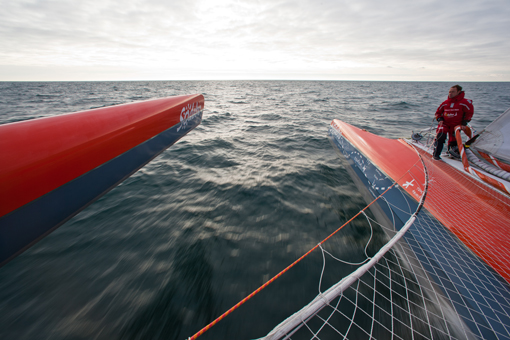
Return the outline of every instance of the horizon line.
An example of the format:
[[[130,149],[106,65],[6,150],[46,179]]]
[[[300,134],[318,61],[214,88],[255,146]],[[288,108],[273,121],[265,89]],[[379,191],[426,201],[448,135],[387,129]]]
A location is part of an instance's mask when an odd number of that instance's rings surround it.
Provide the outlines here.
[[[338,79],[334,80],[330,79],[205,79],[201,80],[197,79],[170,79],[166,80],[156,79],[146,79],[138,80],[135,79],[131,80],[0,80],[0,83],[12,82],[16,82],[20,83],[25,82],[145,82],[178,82],[185,81],[196,82],[219,81],[285,81],[308,82],[313,82],[317,81],[322,82],[424,82],[447,82],[470,83],[508,83],[510,80],[502,80],[498,81],[494,80],[425,80],[366,80]]]

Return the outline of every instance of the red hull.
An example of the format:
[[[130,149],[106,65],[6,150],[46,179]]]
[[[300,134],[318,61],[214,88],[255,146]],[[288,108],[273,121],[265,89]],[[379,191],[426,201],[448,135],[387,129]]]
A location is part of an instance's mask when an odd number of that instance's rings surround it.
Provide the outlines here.
[[[204,107],[203,95],[188,95],[120,105],[75,113],[8,124],[0,126],[0,165],[0,204],[0,216],[7,214],[112,159],[180,122],[181,109],[189,103]]]
[[[343,133],[346,139],[375,164],[382,171],[394,180],[414,198],[419,199],[424,186],[425,178],[412,177],[407,171],[413,167],[422,167],[417,151],[421,155],[429,173],[429,187],[424,207],[447,228],[459,238],[462,243],[468,247],[510,283],[510,198],[505,195],[441,161],[434,161],[428,153],[418,148],[414,148],[402,140],[393,140],[378,136],[335,119],[331,125]]]

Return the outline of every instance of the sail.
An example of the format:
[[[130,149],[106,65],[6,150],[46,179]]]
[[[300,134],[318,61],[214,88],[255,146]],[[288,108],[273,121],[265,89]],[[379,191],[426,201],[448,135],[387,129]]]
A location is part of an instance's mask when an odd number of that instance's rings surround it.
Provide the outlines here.
[[[508,109],[499,117],[486,127],[477,140],[472,145],[473,148],[491,155],[509,164],[510,164],[510,109]]]

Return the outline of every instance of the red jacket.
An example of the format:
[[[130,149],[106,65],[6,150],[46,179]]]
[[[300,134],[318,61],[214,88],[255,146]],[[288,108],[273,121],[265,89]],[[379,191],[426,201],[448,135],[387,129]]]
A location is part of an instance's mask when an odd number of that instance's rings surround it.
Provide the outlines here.
[[[439,121],[444,121],[444,123],[450,126],[455,126],[465,122],[465,123],[470,121],[473,115],[474,111],[472,100],[463,98],[465,94],[462,90],[458,95],[453,98],[449,98],[442,103],[438,108],[435,114],[435,118]]]

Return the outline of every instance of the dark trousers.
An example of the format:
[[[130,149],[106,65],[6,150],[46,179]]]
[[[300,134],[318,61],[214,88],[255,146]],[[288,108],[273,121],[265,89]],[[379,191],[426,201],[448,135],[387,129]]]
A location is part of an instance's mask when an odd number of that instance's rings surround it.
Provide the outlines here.
[[[457,146],[457,144],[453,130],[453,128],[448,127],[450,126],[443,125],[442,127],[438,127],[437,131],[436,140],[434,144],[435,149],[433,155],[436,157],[440,157],[440,155],[442,151],[444,143],[446,140],[448,134],[450,134],[449,142],[448,143],[448,147],[449,149],[454,146]]]
[[[435,143],[434,145],[435,147],[433,155],[435,157],[440,157],[441,151],[442,153],[443,146],[447,136],[447,133],[441,131],[437,134]]]

